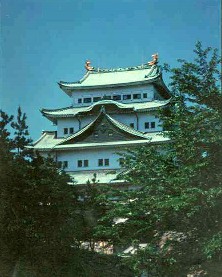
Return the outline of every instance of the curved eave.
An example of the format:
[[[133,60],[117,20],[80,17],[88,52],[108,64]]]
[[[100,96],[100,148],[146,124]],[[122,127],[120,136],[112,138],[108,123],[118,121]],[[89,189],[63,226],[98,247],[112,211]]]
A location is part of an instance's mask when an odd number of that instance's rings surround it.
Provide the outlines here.
[[[155,142],[153,142],[147,139],[142,139],[144,140],[136,140],[128,141],[128,143],[126,143],[126,141],[107,142],[105,142],[101,143],[103,144],[97,143],[89,143],[75,144],[61,145],[57,145],[52,149],[59,150],[63,150],[80,149],[85,150],[83,149],[97,148],[101,149],[102,148],[112,147],[119,148],[120,146],[121,150],[123,147],[127,148],[131,146],[143,145],[149,143],[161,143],[161,141]]]
[[[26,147],[31,149],[31,148],[40,152],[51,152],[60,151],[75,150],[75,148],[78,152],[80,150],[91,149],[100,149],[113,147],[122,149],[124,148],[128,149],[130,147],[148,144],[158,144],[167,143],[171,141],[168,139],[158,140],[148,139],[144,139],[142,140],[137,140],[127,141],[127,144],[126,141],[107,142],[99,143],[86,143],[78,144],[58,145],[60,144],[50,147],[36,147],[30,146]]]
[[[164,99],[168,100],[172,97],[171,94],[170,90],[168,88],[165,84],[162,78],[162,74],[160,77],[160,78],[157,79],[155,83],[154,81],[154,87],[156,87],[156,88],[160,94]]]
[[[92,90],[107,88],[114,88],[130,86],[138,86],[148,84],[156,81],[160,76],[160,75],[157,76],[152,78],[146,79],[142,81],[128,82],[114,84],[110,84],[94,85],[89,86],[78,84],[73,84],[73,86],[68,85],[64,84],[66,83],[61,81],[58,83],[61,89],[70,96],[73,90],[74,91],[80,91],[87,90],[85,91]]]
[[[131,103],[129,104],[121,103],[116,101],[110,100],[102,100],[90,106],[86,107],[82,107],[82,110],[78,111],[75,112],[73,107],[69,107],[61,109],[54,110],[44,109],[40,110],[42,114],[54,123],[58,122],[57,121],[57,118],[73,118],[77,116],[78,115],[85,114],[92,111],[95,107],[99,107],[109,105],[115,105],[119,110],[137,112],[143,112],[155,110],[166,107],[169,103],[170,99],[164,101],[160,101],[160,105],[140,108],[141,107],[127,106],[128,105],[132,105]],[[62,114],[52,114],[52,112],[58,112],[68,110],[73,109],[72,113]],[[144,104],[142,103],[136,103],[139,104]]]

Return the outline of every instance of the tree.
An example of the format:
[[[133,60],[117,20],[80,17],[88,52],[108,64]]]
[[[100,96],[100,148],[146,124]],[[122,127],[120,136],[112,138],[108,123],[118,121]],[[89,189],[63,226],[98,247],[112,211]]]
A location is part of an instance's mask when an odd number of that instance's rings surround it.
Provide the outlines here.
[[[2,259],[8,259],[14,266],[15,273],[22,260],[35,260],[41,252],[42,256],[51,250],[50,254],[54,257],[53,251],[57,253],[66,241],[62,240],[63,232],[63,226],[67,227],[67,223],[73,215],[73,208],[76,202],[76,197],[72,187],[67,182],[71,179],[65,173],[57,170],[54,162],[49,159],[45,159],[26,152],[25,148],[31,140],[28,136],[29,135],[26,123],[26,115],[22,113],[20,106],[18,112],[17,121],[13,121],[13,117],[1,111],[1,132],[0,136],[1,152],[0,160],[1,192],[0,196],[1,200],[0,228],[1,248],[5,250],[1,252]],[[67,244],[75,245],[75,232]],[[14,137],[10,135],[7,125],[14,130]]]
[[[25,113],[22,113],[21,109],[20,105],[17,112],[17,120],[12,122],[11,127],[13,128],[14,132],[14,137],[13,141],[14,143],[14,147],[17,152],[18,155],[20,155],[24,152],[24,156],[28,150],[24,148],[32,142],[32,141],[30,137],[28,137],[29,135],[28,127],[26,123],[27,117]],[[25,149],[27,151],[24,151]]]
[[[109,201],[110,209],[97,228],[97,234],[106,235],[111,238],[113,242],[123,249],[132,245],[136,250],[132,256],[128,252],[125,262],[129,264],[137,274],[146,271],[152,276],[168,277],[177,276],[186,276],[190,272],[201,272],[201,266],[205,267],[207,259],[212,263],[222,259],[222,232],[222,186],[222,97],[219,85],[221,78],[218,68],[221,62],[216,50],[210,48],[204,49],[198,41],[195,50],[195,62],[188,62],[180,59],[181,67],[170,69],[168,66],[168,71],[172,74],[171,79],[172,100],[170,106],[160,112],[160,116],[164,122],[163,126],[170,141],[164,145],[155,146],[151,144],[139,149],[129,151],[124,157],[124,166],[126,170],[120,177],[132,184],[132,190],[113,190],[101,197],[108,199],[118,198],[118,201]],[[124,219],[117,222],[116,218]]]
[[[17,120],[13,122],[14,116],[9,116],[1,110],[0,133],[0,200],[1,204],[0,213],[0,275],[4,277],[13,276],[23,276],[44,277],[53,276],[57,277],[68,276],[90,277],[96,276],[100,277],[119,276],[121,271],[122,276],[131,276],[129,270],[121,264],[118,257],[107,256],[81,249],[81,242],[91,239],[93,227],[84,215],[88,211],[95,207],[94,199],[95,189],[89,185],[84,195],[87,199],[84,203],[79,200],[82,192],[77,190],[75,186],[70,185],[70,177],[63,171],[58,169],[54,161],[50,158],[44,159],[37,153],[27,151],[26,147],[30,141],[26,120],[26,116],[19,107]]]

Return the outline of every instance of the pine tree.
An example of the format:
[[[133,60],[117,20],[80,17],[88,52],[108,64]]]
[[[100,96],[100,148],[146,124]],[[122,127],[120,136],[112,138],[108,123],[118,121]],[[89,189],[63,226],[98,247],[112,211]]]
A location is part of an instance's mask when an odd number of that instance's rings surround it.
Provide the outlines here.
[[[13,143],[14,141],[14,146],[18,155],[22,155],[24,150],[26,146],[32,142],[31,138],[28,137],[29,135],[28,127],[26,123],[27,117],[25,113],[22,113],[21,107],[19,106],[17,113],[17,120],[13,122],[12,123],[11,125],[14,131],[14,136]],[[26,152],[28,151],[25,151],[24,154],[25,156]]]

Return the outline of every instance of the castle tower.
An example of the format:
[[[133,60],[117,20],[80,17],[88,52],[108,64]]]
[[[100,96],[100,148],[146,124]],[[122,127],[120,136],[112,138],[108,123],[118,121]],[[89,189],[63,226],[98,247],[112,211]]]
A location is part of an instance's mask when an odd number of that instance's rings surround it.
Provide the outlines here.
[[[60,87],[71,99],[72,103],[70,107],[54,109],[41,109],[43,115],[57,126],[57,131],[45,131],[39,139],[33,144],[33,148],[45,156],[49,154],[53,155],[59,166],[69,173],[76,180],[77,184],[85,184],[88,179],[92,179],[95,172],[97,176],[97,180],[101,183],[122,183],[114,179],[121,169],[121,161],[119,153],[148,143],[164,143],[168,139],[162,136],[162,128],[161,123],[158,117],[158,110],[167,106],[170,100],[170,93],[163,81],[161,71],[156,60],[147,64],[135,67],[112,69],[100,69],[91,67],[89,61],[86,64],[86,74],[79,82],[65,82],[61,81],[58,83]]]

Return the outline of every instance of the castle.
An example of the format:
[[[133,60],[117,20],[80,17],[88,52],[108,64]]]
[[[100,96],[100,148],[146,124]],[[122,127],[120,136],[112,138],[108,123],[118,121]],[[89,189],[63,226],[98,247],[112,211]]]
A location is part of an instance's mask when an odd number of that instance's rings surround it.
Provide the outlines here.
[[[167,106],[171,98],[170,93],[163,80],[161,71],[158,65],[158,56],[153,54],[153,60],[149,63],[134,67],[111,69],[101,69],[92,67],[88,60],[85,65],[86,71],[85,75],[80,81],[74,82],[67,82],[61,81],[58,83],[60,87],[71,100],[71,106],[63,108],[53,109],[42,109],[41,112],[44,117],[53,122],[57,127],[57,131],[44,131],[41,136],[33,145],[33,149],[39,151],[41,155],[45,156],[49,155],[53,156],[59,167],[62,168],[74,178],[77,184],[84,184],[96,174],[98,182],[104,184],[121,183],[121,180],[116,179],[117,174],[121,171],[121,164],[122,160],[119,154],[129,149],[150,143],[155,143],[160,144],[166,142],[167,138],[162,135],[162,129],[161,122],[158,117],[158,110]]]

